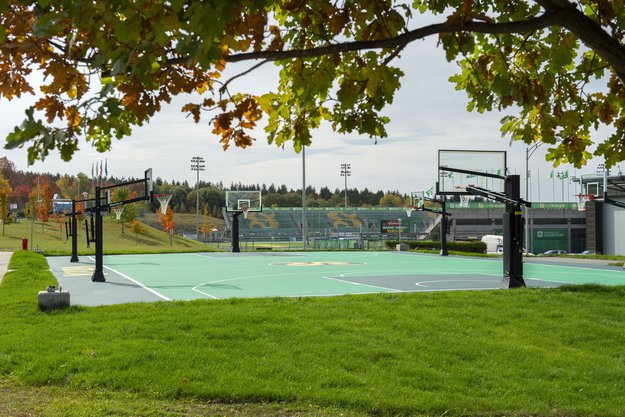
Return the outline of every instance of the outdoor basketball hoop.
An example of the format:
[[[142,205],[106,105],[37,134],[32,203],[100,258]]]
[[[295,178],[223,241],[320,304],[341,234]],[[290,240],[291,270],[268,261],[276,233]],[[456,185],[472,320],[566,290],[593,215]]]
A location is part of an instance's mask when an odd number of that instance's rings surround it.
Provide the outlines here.
[[[167,211],[167,207],[172,196],[172,194],[154,194],[154,198],[155,198],[159,201],[160,205],[160,210],[162,215],[165,215]]]
[[[410,217],[412,213],[415,209],[413,206],[404,206],[404,209],[406,213],[407,217]]]
[[[578,209],[581,213],[586,211],[586,203],[590,201],[594,201],[596,195],[592,194],[579,194],[577,195],[578,199]]]
[[[114,207],[113,206],[112,210],[116,217],[116,220],[119,222],[121,219],[122,214],[124,210],[125,205],[122,205]]]
[[[472,195],[460,195],[460,202],[459,207],[468,208],[471,200]]]

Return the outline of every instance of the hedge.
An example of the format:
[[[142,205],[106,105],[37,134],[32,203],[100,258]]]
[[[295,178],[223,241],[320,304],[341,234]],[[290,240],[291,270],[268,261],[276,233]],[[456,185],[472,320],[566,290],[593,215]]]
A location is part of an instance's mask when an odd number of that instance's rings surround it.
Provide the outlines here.
[[[448,241],[447,246],[448,250],[486,254],[487,246],[484,242],[478,241],[467,241],[469,242],[461,241]],[[440,250],[440,241],[404,241],[390,240],[385,242],[386,246],[389,248],[394,249],[397,244],[402,243],[407,244],[410,249],[433,250]]]

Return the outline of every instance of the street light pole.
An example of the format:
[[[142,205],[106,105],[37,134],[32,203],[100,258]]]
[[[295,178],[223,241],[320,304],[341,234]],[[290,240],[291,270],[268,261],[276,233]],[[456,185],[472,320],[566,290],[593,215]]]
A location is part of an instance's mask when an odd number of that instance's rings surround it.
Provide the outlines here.
[[[197,176],[196,181],[196,240],[199,240],[199,175],[200,171],[204,171],[205,166],[204,164],[205,160],[202,157],[196,156],[191,159],[192,166],[191,164],[191,170],[196,172]]]
[[[533,154],[544,142],[535,142],[532,146],[526,147],[525,170],[525,200],[529,202],[529,159]],[[525,214],[525,250],[528,254],[530,252],[529,237],[530,232],[529,229],[529,208],[526,206],[524,206]]]
[[[351,174],[351,164],[346,163],[342,163],[341,166],[341,176],[345,177],[345,207],[347,208],[348,204],[347,187],[347,177],[352,175]]]

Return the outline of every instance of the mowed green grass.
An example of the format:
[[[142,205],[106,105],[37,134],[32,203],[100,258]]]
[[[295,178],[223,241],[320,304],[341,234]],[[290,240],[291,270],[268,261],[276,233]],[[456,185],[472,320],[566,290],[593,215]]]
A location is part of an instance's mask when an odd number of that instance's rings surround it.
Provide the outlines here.
[[[143,233],[138,234],[132,233],[127,224],[122,234],[122,225],[106,214],[103,218],[103,249],[105,254],[147,253],[178,252],[195,252],[217,250],[214,246],[178,236],[174,236],[172,245],[170,245],[168,233],[143,224]],[[52,221],[43,224],[37,220],[32,227],[34,247],[44,251],[46,255],[66,255],[71,253],[71,237],[66,239],[65,226]],[[31,241],[31,222],[23,219],[18,223],[6,225],[4,231],[4,235],[0,234],[0,251],[14,251],[21,250],[22,238]],[[88,249],[86,245],[84,222],[81,222],[78,228],[77,238],[79,255],[95,254],[95,244],[91,243]]]
[[[37,311],[36,292],[55,281],[49,272],[28,252],[15,253],[11,267],[22,266],[6,275],[0,289],[0,390],[8,400],[0,404],[0,412],[33,405],[44,415],[143,415],[284,415],[557,416],[621,416],[625,406],[622,388],[625,381],[625,287],[582,286],[559,289],[364,295],[320,298],[271,298],[137,304],[88,308],[76,307],[47,314]],[[49,404],[34,400],[40,392],[54,394]],[[227,404],[236,404],[236,412],[228,412]]]

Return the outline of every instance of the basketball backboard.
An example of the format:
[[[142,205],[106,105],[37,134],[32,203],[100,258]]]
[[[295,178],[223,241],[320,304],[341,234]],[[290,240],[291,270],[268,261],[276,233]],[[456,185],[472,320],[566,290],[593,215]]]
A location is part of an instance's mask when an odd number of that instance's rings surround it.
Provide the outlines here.
[[[260,191],[238,191],[233,190],[229,191],[226,191],[226,212],[241,212],[246,207],[249,212],[258,212],[262,211],[262,200]]]
[[[500,179],[473,174],[449,171],[444,168],[452,168],[462,170],[501,176],[506,176],[506,151],[468,150],[439,150],[438,161],[438,173],[437,194],[444,195],[459,195],[468,194],[465,188],[469,185],[483,188],[492,191],[504,193],[504,180]]]
[[[415,208],[419,209],[423,208],[425,201],[425,192],[423,191],[418,191],[416,192],[412,192],[411,195],[412,199],[412,203]]]

